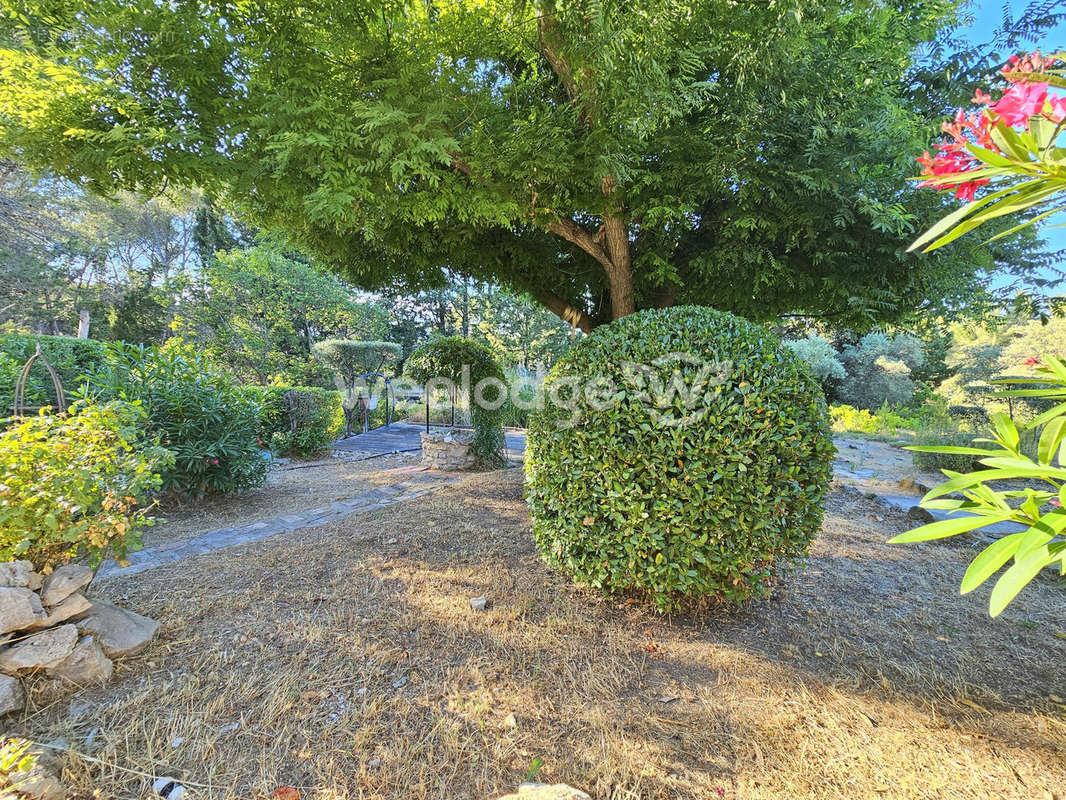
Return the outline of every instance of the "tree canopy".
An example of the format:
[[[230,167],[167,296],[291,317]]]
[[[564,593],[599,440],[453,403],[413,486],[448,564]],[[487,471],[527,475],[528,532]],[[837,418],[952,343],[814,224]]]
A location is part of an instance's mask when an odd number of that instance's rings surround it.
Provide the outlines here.
[[[64,3],[0,1],[6,11],[0,57],[0,149],[106,192],[126,188],[152,192],[170,184],[196,185],[267,230],[282,230],[359,286],[370,289],[440,287],[448,271],[526,291],[561,317],[586,330],[640,308],[686,303],[708,304],[758,319],[793,312],[833,318],[840,323],[890,317],[956,294],[976,272],[1006,261],[1032,266],[1025,247],[961,245],[924,258],[903,253],[915,229],[943,211],[940,199],[920,195],[905,182],[928,129],[908,73],[916,45],[933,39],[956,12],[953,0],[770,2],[483,0],[375,0],[241,3],[137,0],[72,0]]]

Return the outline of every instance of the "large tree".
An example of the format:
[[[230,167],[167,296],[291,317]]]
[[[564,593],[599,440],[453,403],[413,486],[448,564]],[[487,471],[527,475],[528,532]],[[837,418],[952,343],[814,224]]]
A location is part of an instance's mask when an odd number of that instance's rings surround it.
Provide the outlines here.
[[[153,191],[173,183],[199,185],[266,229],[281,229],[364,288],[439,288],[448,271],[526,291],[568,321],[586,330],[641,308],[684,302],[707,304],[757,318],[800,312],[852,323],[898,315],[958,289],[976,272],[1020,255],[967,244],[927,258],[903,253],[913,231],[942,210],[938,198],[916,195],[905,180],[928,133],[908,72],[915,46],[932,38],[955,14],[954,0],[796,0],[636,0],[399,0],[211,2],[136,0],[2,0],[8,49],[0,53],[0,148],[108,192],[121,188]]]

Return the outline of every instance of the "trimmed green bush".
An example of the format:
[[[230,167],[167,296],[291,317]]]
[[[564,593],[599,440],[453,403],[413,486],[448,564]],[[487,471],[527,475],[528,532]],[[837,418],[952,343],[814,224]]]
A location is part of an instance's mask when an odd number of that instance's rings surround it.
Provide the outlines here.
[[[687,600],[710,598],[736,603],[768,592],[780,565],[804,557],[820,526],[834,451],[823,392],[798,358],[765,329],[730,314],[693,306],[640,312],[598,329],[571,348],[552,369],[545,383],[546,402],[531,420],[526,458],[527,498],[533,520],[533,536],[546,559],[584,583],[607,593],[630,592],[650,598],[660,610],[674,609]]]
[[[60,336],[10,334],[0,334],[0,419],[12,414],[16,381],[25,363],[34,353],[39,341],[42,353],[57,373],[68,396],[79,387],[85,374],[105,359],[106,344],[96,340]],[[31,406],[55,405],[55,396],[51,380],[42,366],[36,364],[31,370],[27,383],[26,394],[26,403]]]
[[[256,390],[240,386],[230,374],[195,348],[176,339],[159,348],[115,343],[107,346],[106,363],[89,372],[82,396],[91,401],[119,400],[140,405],[146,414],[145,428],[176,456],[172,468],[163,472],[163,490],[192,495],[233,492],[262,485],[268,465],[257,442],[260,413]]]
[[[324,450],[343,432],[345,421],[340,392],[312,387],[269,386],[265,387],[255,387],[260,396],[260,439],[264,445],[280,455],[309,456]]]
[[[484,469],[498,468],[506,463],[506,445],[502,424],[502,407],[506,403],[507,389],[504,372],[487,347],[460,336],[433,338],[412,351],[405,365],[405,372],[421,384],[439,379],[450,381],[458,393],[469,391],[474,397],[457,397],[461,401],[466,401],[470,409],[474,435],[470,450],[478,467]],[[479,383],[486,387],[480,398],[477,396]]]
[[[342,405],[345,417],[345,436],[351,436],[362,419],[362,412],[358,404],[358,395],[370,387],[359,377],[371,373],[382,374],[400,359],[402,352],[402,345],[387,342],[328,339],[315,344],[312,349],[315,359],[336,372],[343,390]]]

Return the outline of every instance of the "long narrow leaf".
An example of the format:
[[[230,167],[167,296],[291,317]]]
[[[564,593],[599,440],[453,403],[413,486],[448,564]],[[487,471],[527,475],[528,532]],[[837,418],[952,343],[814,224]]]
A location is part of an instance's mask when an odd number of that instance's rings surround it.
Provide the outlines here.
[[[960,589],[960,594],[967,594],[981,585],[1011,559],[1024,535],[1023,533],[1014,533],[1006,536],[987,546],[970,564],[963,578]]]
[[[940,220],[911,244],[907,252],[911,252],[919,248],[970,215],[982,208],[1022,187],[1040,184],[1041,179],[1035,179],[994,192],[957,209]]]
[[[990,616],[997,617],[1003,610],[1017,595],[1043,568],[1057,559],[1055,555],[1051,554],[1046,545],[1031,552],[1021,561],[1017,561],[1000,577],[995,586],[990,597],[989,606]]]
[[[992,516],[970,516],[945,520],[927,524],[901,534],[887,541],[891,544],[922,542],[948,537],[971,531],[996,522],[1000,522],[1010,518],[1011,514],[1007,513],[1000,513]]]

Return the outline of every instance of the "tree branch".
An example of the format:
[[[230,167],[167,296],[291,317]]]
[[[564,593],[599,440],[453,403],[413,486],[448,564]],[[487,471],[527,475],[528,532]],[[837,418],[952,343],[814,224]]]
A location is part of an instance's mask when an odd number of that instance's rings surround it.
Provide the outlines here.
[[[602,244],[599,234],[594,235],[569,218],[561,217],[551,222],[548,226],[549,231],[577,246],[591,256],[607,270],[612,267],[610,259]]]
[[[569,324],[587,333],[591,333],[594,326],[593,322],[586,312],[568,303],[560,297],[547,290],[537,289],[531,291],[536,299],[552,312]]]

